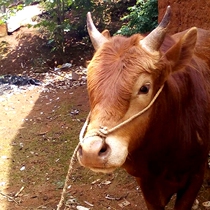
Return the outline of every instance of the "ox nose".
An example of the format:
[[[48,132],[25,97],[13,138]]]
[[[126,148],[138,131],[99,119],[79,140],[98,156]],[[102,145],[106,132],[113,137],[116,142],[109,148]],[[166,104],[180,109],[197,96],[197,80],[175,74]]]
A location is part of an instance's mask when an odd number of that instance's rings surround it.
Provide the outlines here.
[[[94,137],[90,137],[85,139],[83,143],[79,147],[77,155],[80,162],[83,166],[91,168],[100,168],[105,167],[108,157],[110,153],[110,149],[109,145],[101,138],[96,136]]]

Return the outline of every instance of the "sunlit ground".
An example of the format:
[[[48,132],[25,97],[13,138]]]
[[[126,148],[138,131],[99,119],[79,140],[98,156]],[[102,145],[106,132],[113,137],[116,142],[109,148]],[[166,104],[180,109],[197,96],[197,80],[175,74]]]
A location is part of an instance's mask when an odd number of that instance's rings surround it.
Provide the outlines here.
[[[26,92],[22,94],[17,93],[12,95],[10,94],[1,95],[0,98],[0,191],[1,195],[0,196],[0,200],[5,199],[3,195],[9,186],[9,182],[10,178],[9,176],[10,172],[10,167],[12,160],[12,153],[13,147],[15,143],[13,141],[19,130],[23,128],[24,122],[28,120],[27,117],[33,108],[35,103],[39,97],[41,92],[36,88]],[[1,210],[8,208],[5,206],[1,206]]]

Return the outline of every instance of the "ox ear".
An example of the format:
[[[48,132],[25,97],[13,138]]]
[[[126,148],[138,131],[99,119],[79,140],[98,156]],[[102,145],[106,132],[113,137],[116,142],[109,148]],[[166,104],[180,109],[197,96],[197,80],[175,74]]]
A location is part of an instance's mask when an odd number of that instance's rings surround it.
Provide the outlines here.
[[[197,39],[197,29],[196,27],[192,27],[186,34],[184,34],[182,38],[166,52],[165,56],[170,63],[173,71],[179,70],[181,68],[187,65],[191,59],[193,55]]]
[[[111,37],[109,30],[105,29],[102,33],[102,35],[108,39]]]

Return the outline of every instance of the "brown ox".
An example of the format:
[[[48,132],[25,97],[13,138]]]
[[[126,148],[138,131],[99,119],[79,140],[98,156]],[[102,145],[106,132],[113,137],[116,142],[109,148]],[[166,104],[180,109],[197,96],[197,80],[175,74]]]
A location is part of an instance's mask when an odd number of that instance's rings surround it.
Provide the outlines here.
[[[165,15],[160,25],[146,37],[136,34],[128,38],[121,36],[110,37],[108,31],[101,33],[95,28],[89,12],[87,16],[87,25],[90,37],[96,52],[88,67],[88,90],[90,102],[90,114],[80,136],[80,147],[77,154],[80,164],[95,171],[104,172],[111,172],[118,167],[124,167],[131,175],[135,176],[142,190],[147,206],[149,210],[163,210],[173,194],[177,194],[174,210],[190,210],[203,181],[205,166],[207,162],[209,143],[209,120],[210,102],[209,98],[210,88],[210,32],[195,27],[172,36],[167,36],[166,32],[170,17],[170,7],[168,7]]]

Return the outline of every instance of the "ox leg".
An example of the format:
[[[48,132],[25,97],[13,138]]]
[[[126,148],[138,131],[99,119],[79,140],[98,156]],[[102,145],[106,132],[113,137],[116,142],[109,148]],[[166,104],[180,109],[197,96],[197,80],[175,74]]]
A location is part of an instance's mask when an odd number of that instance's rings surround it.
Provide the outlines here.
[[[191,209],[199,191],[201,186],[203,182],[204,174],[204,168],[202,168],[200,172],[201,173],[196,174],[191,177],[189,181],[185,187],[178,191],[177,196],[176,203],[175,201],[175,206],[174,210],[191,210]]]
[[[158,185],[162,183],[157,183],[157,181],[158,180],[150,178],[152,179],[143,180],[138,178],[136,178],[137,181],[140,186],[146,203],[148,210],[164,210],[165,208],[165,207],[170,200],[170,199],[173,194],[174,193],[168,192],[164,192],[166,193],[161,192],[160,188],[158,188]]]
[[[146,202],[146,203],[148,210],[163,210],[166,208],[158,206],[154,205],[149,204],[151,203]],[[145,201],[146,201],[146,200],[145,199]]]

